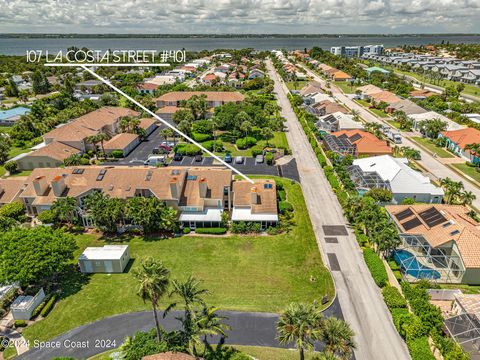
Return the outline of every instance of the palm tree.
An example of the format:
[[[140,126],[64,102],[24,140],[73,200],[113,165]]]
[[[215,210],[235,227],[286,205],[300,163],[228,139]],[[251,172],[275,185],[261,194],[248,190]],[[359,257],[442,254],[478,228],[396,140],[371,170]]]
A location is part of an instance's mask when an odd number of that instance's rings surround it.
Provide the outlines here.
[[[316,360],[341,360],[341,358],[334,354],[328,351],[326,351],[321,353],[315,357],[313,358]]]
[[[242,122],[240,126],[240,130],[244,132],[245,133],[245,137],[247,137],[249,132],[252,130],[252,126],[253,127],[251,122],[247,120],[247,121]]]
[[[299,351],[300,353],[300,360],[305,360],[305,350],[313,349],[313,341],[314,341],[320,338],[321,334],[322,313],[316,308],[315,304],[291,303],[282,314],[277,324],[277,329],[278,339],[281,344],[294,343]]]
[[[355,110],[352,110],[351,113],[353,117],[353,120],[358,121],[360,121],[360,115],[359,111]]]
[[[169,270],[164,266],[162,262],[151,257],[147,257],[141,261],[139,268],[133,270],[133,275],[139,284],[137,294],[141,297],[144,302],[150,301],[152,306],[157,334],[157,341],[160,341],[160,334],[161,332],[157,314],[157,310],[159,301],[167,292],[169,284]]]
[[[101,132],[95,137],[97,137],[97,141],[100,142],[103,155],[106,156],[104,148],[104,143],[105,141],[110,139],[110,138],[107,133]]]
[[[77,214],[77,202],[75,198],[66,196],[68,197],[61,197],[57,198],[53,204],[52,203],[51,209],[54,213],[57,219],[61,222],[65,222],[72,225]]]
[[[183,326],[183,330],[186,342],[191,341],[192,337],[196,335],[194,329],[194,325],[197,315],[195,311],[195,306],[200,305],[205,308],[206,304],[202,297],[208,294],[208,290],[200,287],[200,282],[192,276],[189,276],[186,281],[182,282],[177,280],[172,280],[172,286],[173,288],[169,295],[170,298],[175,295],[179,297],[183,303],[184,315],[183,319],[181,319]],[[174,302],[167,307],[164,313],[164,318],[171,310],[176,308],[178,304]]]
[[[320,338],[323,343],[325,343],[325,350],[334,354],[345,360],[350,359],[351,356],[356,346],[354,339],[354,333],[349,324],[343,320],[331,317],[325,320],[322,325],[321,337]]]
[[[89,136],[85,139],[86,143],[89,143],[93,145],[95,155],[97,155],[97,145],[99,141],[97,135],[92,135],[90,136]]]
[[[202,311],[197,316],[196,326],[198,330],[197,334],[194,335],[195,343],[200,343],[201,336],[203,336],[204,352],[203,356],[205,355],[205,351],[207,348],[208,341],[207,340],[207,336],[221,335],[223,339],[226,335],[226,331],[232,328],[228,325],[221,322],[226,319],[226,317],[217,315],[218,308],[214,307],[203,307]]]
[[[165,141],[168,141],[168,138],[172,136],[173,136],[173,130],[169,128],[165,128],[161,130],[159,134],[161,134],[159,135],[165,139]]]
[[[462,182],[461,181],[457,182],[454,181],[447,177],[448,178],[440,179],[440,185],[441,185],[445,192],[445,202],[448,204],[452,204],[457,198],[461,197],[461,192],[464,188],[464,186]]]
[[[476,199],[476,195],[473,192],[469,191],[463,191],[460,196],[462,204],[465,205],[471,205],[474,200]]]

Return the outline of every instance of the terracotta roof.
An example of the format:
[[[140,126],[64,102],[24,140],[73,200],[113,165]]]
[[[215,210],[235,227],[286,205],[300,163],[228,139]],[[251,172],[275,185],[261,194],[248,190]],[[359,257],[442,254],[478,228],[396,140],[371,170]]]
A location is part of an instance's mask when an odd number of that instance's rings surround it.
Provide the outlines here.
[[[202,359],[196,358],[188,354],[182,353],[167,352],[165,353],[155,354],[142,357],[142,360],[197,360],[195,359],[200,360]]]
[[[160,108],[155,112],[158,114],[172,114],[176,112],[182,108],[175,106],[166,106],[161,108]]]
[[[157,120],[154,118],[144,118],[140,119],[140,125],[139,123],[140,128],[144,129],[148,129],[151,126],[155,124],[157,124]]]
[[[315,81],[313,81],[309,83],[300,90],[300,95],[304,96],[309,94],[319,92],[323,92],[323,90],[321,88],[321,84]]]
[[[27,177],[16,177],[14,178],[0,179],[0,204],[6,204],[10,203],[16,199],[22,190],[25,185],[25,180],[26,182]]]
[[[159,86],[159,85],[151,83],[139,83],[141,84],[137,84],[137,88],[143,90],[148,90],[152,91],[157,89]]]
[[[421,234],[430,245],[435,248],[444,245],[453,240],[457,245],[461,257],[466,267],[475,268],[480,268],[480,224],[475,221],[468,216],[468,207],[457,205],[433,204],[422,204],[420,205],[387,205],[385,208],[391,215],[402,233],[411,234]],[[440,223],[430,227],[418,214],[432,208],[437,209],[443,216],[446,219]],[[407,230],[403,226],[406,222],[415,218],[419,219],[419,225]],[[394,215],[408,209],[413,213],[400,221]]]
[[[357,88],[357,90],[361,91],[361,93],[369,96],[372,94],[382,92],[383,90],[375,85],[369,84]]]
[[[221,91],[217,92],[211,91],[189,91],[185,92],[173,92],[167,93],[161,96],[156,99],[158,101],[178,101],[191,99],[190,98],[195,95],[206,95],[207,101],[221,101],[225,102],[242,101],[246,98],[244,95],[238,92],[231,92]]]
[[[333,72],[333,76],[332,74],[334,80],[337,79],[352,79],[352,76],[342,71],[338,71],[334,73]]]
[[[116,135],[106,142],[104,144],[104,148],[107,150],[122,150],[135,141],[139,138],[137,134],[127,133],[121,133]]]
[[[322,71],[326,71],[332,69],[332,67],[326,64],[322,63],[318,65],[318,69],[319,67]]]
[[[447,138],[454,142],[463,149],[465,149],[465,146],[471,144],[480,143],[480,130],[473,128],[465,128],[465,129],[446,131],[442,132],[442,135]]]
[[[180,206],[203,206],[205,199],[223,199],[224,186],[230,186],[232,179],[232,172],[228,170],[216,168],[207,169],[197,168],[189,169],[186,184],[180,200]],[[205,184],[206,191],[202,193],[200,186],[201,183]]]
[[[210,73],[206,74],[203,78],[204,81],[211,81],[215,80],[217,76],[213,73]]]
[[[53,142],[26,155],[25,157],[35,157],[39,156],[44,157],[48,157],[57,160],[62,161],[74,154],[79,154],[80,150],[76,148],[63,143],[57,141],[53,141]]]
[[[389,146],[387,141],[381,140],[374,135],[368,132],[361,130],[341,130],[330,134],[339,137],[345,135],[348,137],[351,143],[356,145],[358,155],[365,154],[391,154],[393,151],[391,147]],[[351,140],[354,135],[359,135],[357,139],[353,141]]]
[[[339,70],[335,68],[331,68],[323,71],[325,72],[325,73],[329,75],[333,75],[335,73],[339,71]]]
[[[325,109],[325,114],[329,114],[337,112],[341,112],[345,114],[349,113],[348,112],[344,107],[336,102],[335,102],[328,100],[323,100],[311,106],[317,109]]]
[[[52,139],[58,141],[80,141],[91,135],[95,135],[105,126],[114,124],[118,120],[123,117],[129,116],[138,117],[139,113],[128,108],[112,107],[103,107],[71,121],[66,124],[54,129],[43,136],[46,139]]]
[[[251,207],[253,213],[277,213],[276,185],[274,180],[268,180],[259,179],[253,181],[256,182],[252,185],[249,181],[235,181],[233,184],[233,205],[240,207]],[[256,202],[252,201],[256,193]]]
[[[435,95],[439,95],[435,93],[427,90],[422,89],[420,90],[415,90],[411,92],[410,91],[410,96],[415,97],[429,97]]]
[[[382,102],[382,101],[388,104],[390,104],[401,101],[401,99],[394,94],[388,91],[382,91],[380,92],[375,93],[368,95],[373,99],[378,102]]]

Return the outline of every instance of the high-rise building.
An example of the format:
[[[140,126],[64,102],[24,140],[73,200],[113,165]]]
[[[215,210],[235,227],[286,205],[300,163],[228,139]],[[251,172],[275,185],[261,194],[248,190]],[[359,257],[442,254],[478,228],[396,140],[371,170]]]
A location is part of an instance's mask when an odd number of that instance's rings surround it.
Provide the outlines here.
[[[333,55],[348,57],[361,57],[365,53],[378,55],[382,54],[384,48],[383,45],[369,45],[365,46],[346,46],[332,47],[330,51]]]

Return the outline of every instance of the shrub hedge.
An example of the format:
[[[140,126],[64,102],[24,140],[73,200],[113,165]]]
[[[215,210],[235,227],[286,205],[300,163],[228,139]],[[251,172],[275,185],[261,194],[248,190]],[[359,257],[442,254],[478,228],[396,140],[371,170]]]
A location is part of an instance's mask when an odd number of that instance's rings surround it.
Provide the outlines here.
[[[364,259],[369,269],[376,284],[381,288],[385,286],[388,282],[388,278],[386,270],[382,261],[378,255],[372,249],[368,248],[363,251]]]
[[[40,315],[43,317],[47,316],[51,310],[52,310],[56,300],[57,300],[57,296],[56,295],[52,295],[51,297],[40,312]]]
[[[382,290],[383,297],[387,307],[392,308],[405,308],[407,307],[407,303],[405,299],[396,287],[392,286],[385,286]]]
[[[194,132],[192,133],[192,137],[195,141],[199,142],[203,142],[212,139],[212,134],[208,134]]]
[[[257,143],[257,140],[253,137],[244,137],[246,138],[241,138],[236,140],[236,146],[240,149],[245,149],[249,148],[253,146]]]
[[[115,158],[123,158],[124,156],[124,154],[122,150],[113,150],[111,153],[111,155]]]
[[[432,353],[428,342],[428,338],[424,336],[425,337],[420,337],[415,339],[407,340],[407,344],[412,360],[436,360]]]
[[[268,152],[265,156],[265,160],[268,165],[272,165],[273,163],[274,157],[272,153]]]
[[[286,201],[280,201],[279,204],[279,209],[280,213],[284,215],[284,214],[289,213],[294,211],[294,208],[292,204]]]
[[[196,228],[195,231],[196,233],[201,234],[225,234],[227,230],[226,228],[218,227],[213,227],[211,228]]]
[[[24,320],[15,320],[15,327],[17,328],[21,327],[25,327],[27,326],[27,322]]]

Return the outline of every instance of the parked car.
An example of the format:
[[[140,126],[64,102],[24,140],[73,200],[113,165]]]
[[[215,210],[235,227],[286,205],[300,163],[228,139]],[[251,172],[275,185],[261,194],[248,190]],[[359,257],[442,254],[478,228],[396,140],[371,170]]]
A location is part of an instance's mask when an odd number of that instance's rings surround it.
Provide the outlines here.
[[[182,161],[183,157],[183,155],[179,153],[175,153],[173,157],[173,160],[178,161]]]
[[[230,163],[232,162],[232,158],[231,154],[227,153],[226,155],[225,153],[224,160],[226,163]]]
[[[201,162],[203,159],[202,154],[196,154],[194,158],[196,162]]]
[[[148,158],[144,163],[144,165],[155,166],[163,165],[166,164],[166,156],[164,155],[156,155],[152,156],[152,155],[148,157]]]
[[[172,148],[175,146],[174,142],[170,142],[164,141],[160,144],[163,146],[169,147]]]
[[[263,163],[264,161],[264,155],[260,154],[258,155],[257,155],[255,159],[256,163]]]
[[[153,149],[152,152],[154,154],[159,154],[161,153],[161,149],[158,147],[157,147]]]
[[[165,144],[166,145],[162,144],[160,145],[160,149],[166,151],[166,152],[170,152],[171,151],[173,147],[170,146]]]
[[[242,156],[236,156],[235,159],[235,163],[238,164],[243,164],[244,162],[244,157]]]

